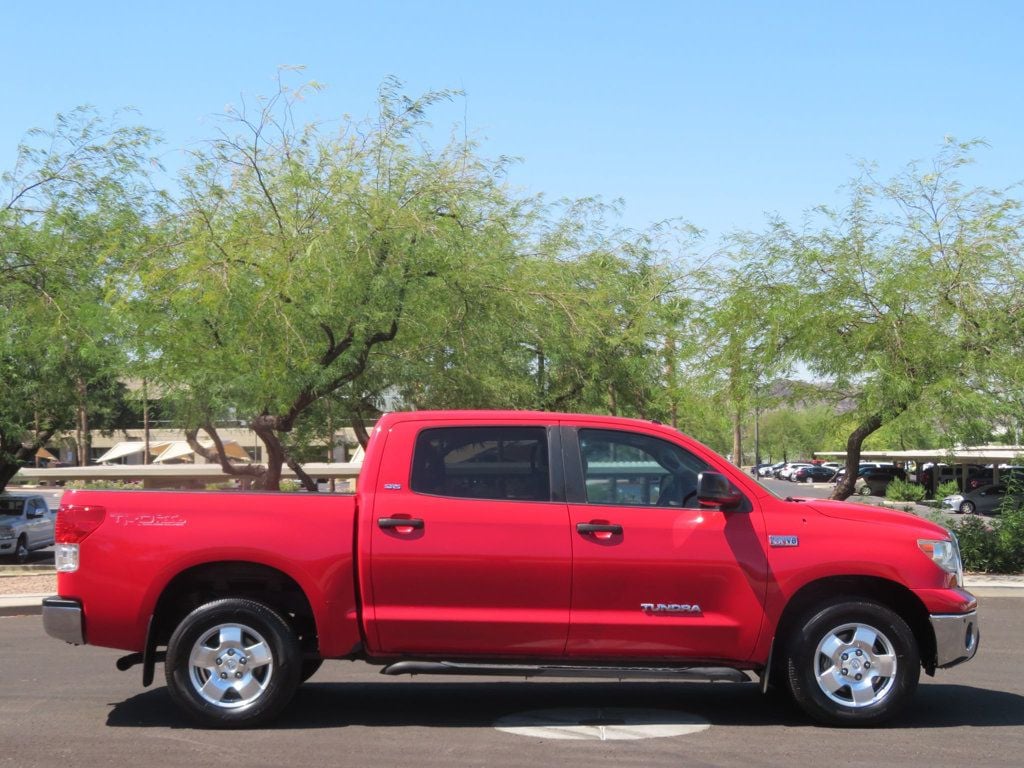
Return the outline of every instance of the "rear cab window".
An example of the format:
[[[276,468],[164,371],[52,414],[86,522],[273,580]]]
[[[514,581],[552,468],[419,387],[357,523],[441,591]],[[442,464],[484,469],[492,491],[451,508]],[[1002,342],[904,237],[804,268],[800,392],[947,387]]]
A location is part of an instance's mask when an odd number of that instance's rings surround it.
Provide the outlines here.
[[[544,427],[522,426],[429,427],[418,434],[414,447],[411,484],[412,492],[458,498],[521,501],[551,501],[550,462],[547,431]]]

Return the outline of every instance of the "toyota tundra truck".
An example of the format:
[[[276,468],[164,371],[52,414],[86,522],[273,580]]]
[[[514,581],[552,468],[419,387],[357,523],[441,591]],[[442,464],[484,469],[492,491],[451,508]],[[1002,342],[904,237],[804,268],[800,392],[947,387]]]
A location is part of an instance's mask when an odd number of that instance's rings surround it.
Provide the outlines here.
[[[833,725],[875,725],[906,709],[923,670],[928,674],[972,659],[980,641],[977,601],[964,587],[957,540],[941,526],[908,514],[850,503],[802,498],[780,498],[703,445],[657,422],[601,416],[496,411],[386,413],[372,431],[354,496],[239,492],[69,491],[63,497],[56,530],[57,595],[44,600],[42,618],[47,633],[64,641],[126,650],[117,667],[142,666],[142,685],[149,686],[161,661],[172,700],[202,725],[225,728],[261,725],[276,717],[325,659],[361,660],[380,666],[383,674],[496,674],[743,681],[788,693],[813,721]]]

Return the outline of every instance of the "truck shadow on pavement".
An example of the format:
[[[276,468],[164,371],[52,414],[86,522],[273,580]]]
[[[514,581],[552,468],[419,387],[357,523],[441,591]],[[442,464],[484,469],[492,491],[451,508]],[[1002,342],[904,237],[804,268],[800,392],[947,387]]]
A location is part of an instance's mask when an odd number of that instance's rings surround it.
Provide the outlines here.
[[[387,680],[379,683],[309,682],[303,685],[285,712],[268,727],[274,729],[341,728],[350,726],[385,727],[491,728],[499,717],[528,710],[555,708],[630,708],[681,711],[708,721],[711,725],[813,727],[812,722],[784,698],[761,695],[756,684],[533,682],[436,682]],[[960,685],[927,684],[920,687],[907,713],[882,729],[887,730],[933,728],[1024,726],[1024,695]],[[106,722],[109,727],[146,728],[194,728],[194,724],[178,710],[162,686],[114,704]]]

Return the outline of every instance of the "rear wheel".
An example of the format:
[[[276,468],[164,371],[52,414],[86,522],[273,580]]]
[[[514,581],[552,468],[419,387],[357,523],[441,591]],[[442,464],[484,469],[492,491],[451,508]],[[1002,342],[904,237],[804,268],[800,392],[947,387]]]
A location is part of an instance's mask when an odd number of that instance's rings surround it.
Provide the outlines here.
[[[905,706],[916,689],[920,674],[920,659],[914,635],[904,620],[885,606],[869,601],[852,601],[843,599],[833,602],[808,613],[787,644],[787,667],[789,688],[797,704],[814,719],[829,725],[852,726],[874,725],[892,717]]]
[[[165,670],[168,687],[174,701],[202,725],[223,728],[248,727],[264,723],[276,716],[290,701],[299,683],[302,670],[302,653],[296,634],[280,615],[264,604],[247,599],[221,599],[198,607],[181,622],[168,642]]]

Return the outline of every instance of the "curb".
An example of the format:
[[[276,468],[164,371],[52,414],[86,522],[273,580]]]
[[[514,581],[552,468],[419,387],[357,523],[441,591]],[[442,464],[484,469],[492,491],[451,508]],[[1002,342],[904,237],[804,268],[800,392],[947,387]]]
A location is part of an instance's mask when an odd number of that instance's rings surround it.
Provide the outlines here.
[[[4,564],[0,565],[0,577],[5,576],[11,576],[31,574],[40,575],[45,575],[51,573],[56,573],[54,563],[41,563],[39,564]]]
[[[48,594],[39,594],[37,595],[15,595],[0,597],[0,617],[26,616],[41,615],[43,599],[52,595]]]

